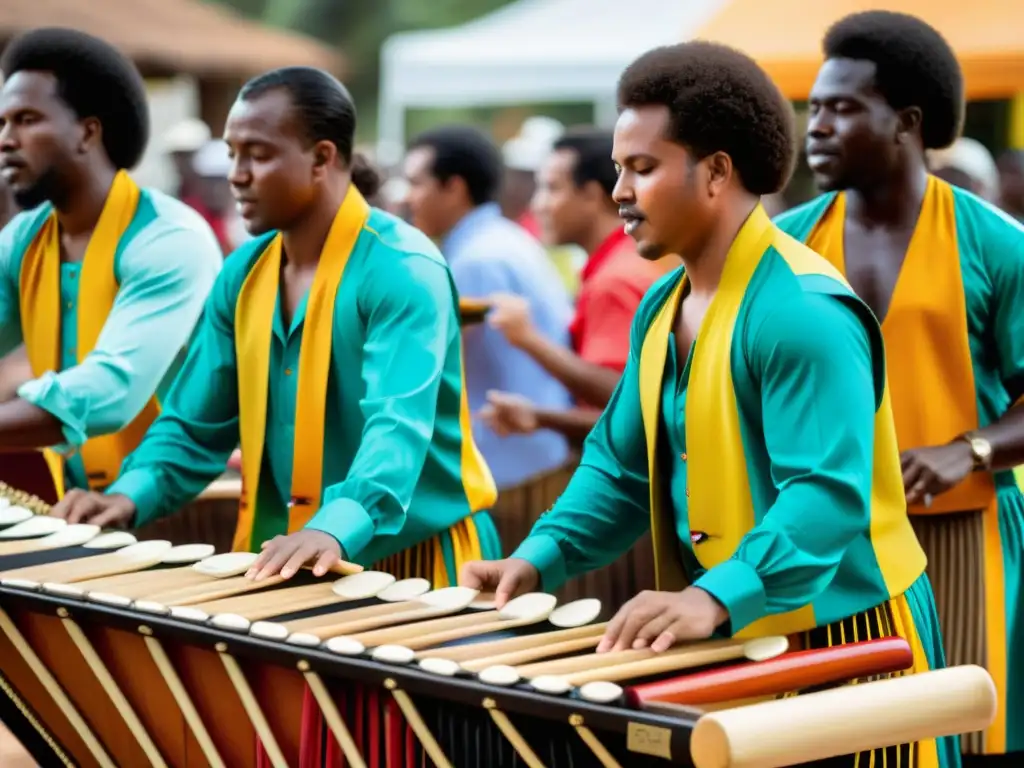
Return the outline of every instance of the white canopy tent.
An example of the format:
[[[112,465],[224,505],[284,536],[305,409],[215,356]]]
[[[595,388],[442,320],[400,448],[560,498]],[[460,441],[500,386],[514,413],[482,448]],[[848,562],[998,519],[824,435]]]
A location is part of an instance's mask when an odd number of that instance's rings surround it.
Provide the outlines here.
[[[594,103],[597,123],[609,126],[614,119],[614,90],[619,75],[632,60],[650,48],[687,39],[729,0],[521,0],[460,27],[392,35],[382,47],[378,159],[385,164],[396,160],[404,140],[405,111],[409,108],[516,104],[534,102],[575,102]]]

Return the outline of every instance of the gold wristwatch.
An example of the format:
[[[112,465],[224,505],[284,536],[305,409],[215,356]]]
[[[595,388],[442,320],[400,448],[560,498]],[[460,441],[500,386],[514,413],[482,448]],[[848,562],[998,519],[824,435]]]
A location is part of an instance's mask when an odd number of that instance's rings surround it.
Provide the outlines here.
[[[969,443],[974,461],[973,469],[976,471],[981,470],[990,470],[993,456],[993,450],[990,442],[982,437],[969,433],[960,436]]]

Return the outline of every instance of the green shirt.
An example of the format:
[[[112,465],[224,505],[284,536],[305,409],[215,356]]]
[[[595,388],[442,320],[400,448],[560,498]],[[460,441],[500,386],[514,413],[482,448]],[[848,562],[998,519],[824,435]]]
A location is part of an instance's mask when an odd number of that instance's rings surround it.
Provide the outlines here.
[[[983,428],[999,420],[1024,393],[1024,226],[992,205],[963,189],[952,186],[956,226],[956,242],[949,243],[959,257],[979,426]],[[798,240],[805,242],[836,197],[835,192],[820,196],[779,216],[775,225]],[[1001,489],[1017,487],[1012,469],[993,473],[996,486]],[[908,407],[919,408],[921,403],[894,402],[894,408]],[[921,314],[921,334],[925,333],[926,316]],[[889,366],[894,369],[902,362],[896,358]]]
[[[66,487],[88,488],[83,461],[74,451],[92,437],[118,432],[134,420],[152,396],[165,397],[184,360],[186,347],[198,321],[204,302],[223,263],[223,255],[211,228],[194,209],[156,190],[142,190],[135,215],[119,241],[115,257],[115,276],[119,285],[118,295],[93,351],[79,364],[77,340],[80,262],[60,264],[61,322],[61,370],[48,372],[20,386],[17,395],[52,414],[61,424],[65,442],[53,448],[66,455]],[[0,231],[0,357],[22,344],[19,296],[21,264],[28,247],[52,211],[51,204],[20,213]]]
[[[732,374],[756,523],[729,558],[705,571],[693,554],[706,532],[692,530],[689,525],[684,407],[690,363],[676,360],[672,338],[662,390],[659,454],[664,501],[671,502],[688,581],[712,594],[728,610],[733,634],[762,618],[812,605],[819,626],[867,609],[890,598],[872,536],[872,481],[875,447],[874,421],[886,387],[880,330],[861,303],[843,293],[833,279],[817,274],[796,275],[779,252],[769,247],[753,275],[736,319],[731,352]],[[607,565],[626,552],[650,524],[647,452],[640,405],[639,353],[652,320],[683,274],[679,269],[656,283],[645,297],[634,319],[629,363],[611,401],[586,442],[580,465],[563,496],[539,521],[513,556],[526,559],[540,570],[545,591],[554,589],[568,578]],[[897,521],[895,535],[912,535],[908,523]]]
[[[464,440],[472,440],[460,421],[462,389],[461,338],[456,293],[448,267],[436,247],[424,235],[395,217],[374,208],[352,251],[335,302],[332,353],[327,391],[322,506],[306,527],[334,535],[349,560],[368,564],[438,534],[471,513],[463,478]],[[245,245],[229,257],[206,306],[199,333],[160,418],[154,423],[140,447],[126,460],[124,475],[108,492],[126,494],[136,503],[138,526],[170,513],[197,495],[224,470],[226,459],[239,442],[239,412],[234,321],[237,298],[245,278],[274,233]],[[295,407],[299,356],[306,310],[303,300],[288,327],[283,322],[279,297],[273,319],[265,444],[251,547],[287,531],[293,457]]]

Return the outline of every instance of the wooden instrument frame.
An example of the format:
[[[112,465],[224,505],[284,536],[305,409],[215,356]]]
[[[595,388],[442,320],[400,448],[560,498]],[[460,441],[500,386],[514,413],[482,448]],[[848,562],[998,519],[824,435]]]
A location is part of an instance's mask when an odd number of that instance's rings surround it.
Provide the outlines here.
[[[668,759],[677,764],[690,764],[690,734],[701,713],[674,707],[671,715],[596,704],[568,697],[556,697],[527,690],[486,685],[472,678],[439,678],[414,666],[387,665],[367,659],[339,655],[323,649],[288,645],[206,625],[199,626],[164,615],[156,615],[45,593],[0,586],[0,621],[7,613],[58,678],[71,675],[91,693],[67,691],[69,698],[105,696],[80,659],[60,658],[47,650],[43,637],[68,636],[57,624],[70,621],[80,626],[99,645],[117,640],[120,654],[130,643],[125,634],[135,636],[140,649],[148,638],[159,639],[173,657],[186,653],[190,664],[201,663],[202,671],[177,668],[182,677],[201,675],[208,685],[219,689],[234,717],[247,717],[224,672],[218,657],[243,667],[252,662],[261,664],[258,679],[249,678],[255,690],[290,696],[301,691],[310,672],[329,686],[333,680],[370,685],[388,693],[401,704],[406,695],[426,697],[487,710],[509,740],[515,737],[514,722],[516,715],[568,724],[592,750],[604,751],[600,740],[615,737],[633,754]],[[38,682],[26,678],[24,664],[6,634],[0,631],[0,654],[16,659],[6,664],[9,676],[0,679],[0,713],[41,765],[67,765],[58,732],[65,735],[75,727],[54,707],[33,722],[19,690],[23,687],[39,688]],[[170,691],[151,691],[157,674],[139,674],[151,690],[124,692],[151,731],[157,718],[147,714],[140,698],[173,702]],[[127,764],[124,757],[143,755],[136,744],[116,750],[103,740],[115,764]],[[193,741],[175,711],[167,726],[181,732],[181,741]],[[122,665],[147,663],[148,651],[127,653]],[[266,711],[269,727],[280,737],[284,734],[277,714]],[[282,751],[295,755],[297,745],[282,743]],[[195,745],[180,744],[181,753],[197,751]],[[211,731],[217,724],[207,714],[203,718]],[[221,753],[228,765],[234,764],[231,755]],[[210,764],[197,757],[194,765]],[[167,740],[153,732],[154,741]],[[125,676],[114,674],[124,686]],[[108,698],[103,705],[116,707]],[[153,764],[142,756],[142,764]]]

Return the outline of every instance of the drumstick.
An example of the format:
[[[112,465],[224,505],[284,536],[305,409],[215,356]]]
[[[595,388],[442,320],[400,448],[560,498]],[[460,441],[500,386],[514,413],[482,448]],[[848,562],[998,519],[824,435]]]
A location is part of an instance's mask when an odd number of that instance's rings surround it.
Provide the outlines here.
[[[913,664],[913,654],[909,643],[899,636],[839,645],[828,648],[792,652],[773,659],[743,664],[630,687],[626,691],[627,700],[635,707],[647,702],[662,702],[683,705],[710,704],[780,694],[835,682],[855,680],[910,669]]]
[[[328,621],[315,624],[296,623],[301,629],[294,634],[309,636],[322,640],[343,635],[351,635],[364,629],[392,624],[401,624],[405,626],[419,626],[409,623],[419,621],[419,625],[428,625],[434,623],[423,619],[456,613],[466,608],[477,595],[477,590],[461,587],[450,587],[433,591],[414,600],[383,606],[375,606],[342,613],[334,616]],[[456,617],[464,620],[474,618],[470,616]],[[304,636],[300,641],[305,645],[308,641]]]
[[[202,611],[209,615],[224,613],[237,614],[254,621],[283,614],[302,611],[342,602],[344,598],[335,593],[333,582],[322,582],[313,584],[276,590],[266,594],[256,593],[193,604],[192,608]]]
[[[557,603],[557,597],[543,593],[529,593],[513,599],[500,610],[485,610],[451,618],[401,625],[353,636],[348,638],[367,647],[400,645],[408,652],[456,640],[538,623],[548,618]],[[533,644],[539,644],[545,641],[535,639]]]
[[[697,662],[694,666],[742,658],[746,641],[737,639],[722,639],[682,644],[660,653],[655,652],[648,648],[585,654],[580,656],[523,666],[518,669],[521,675],[526,678],[548,675],[564,676],[583,671],[613,667],[653,658],[692,655]]]
[[[242,576],[238,576],[220,579],[210,578],[203,582],[146,596],[146,602],[157,603],[167,606],[185,606],[203,602],[217,600],[273,587],[286,581],[280,573],[258,581]]]
[[[591,654],[581,658],[593,660],[589,666],[574,663],[569,671],[536,674],[537,665],[519,670],[520,676],[530,678],[530,685],[540,691],[553,694],[565,693],[572,688],[594,682],[611,683],[623,680],[635,679],[743,658],[759,661],[781,655],[789,649],[789,639],[785,637],[765,637],[741,642],[737,640],[708,641],[657,652],[648,649],[630,650],[605,654]],[[614,655],[623,660],[619,663],[605,664],[594,657]],[[551,662],[547,669],[561,669]]]
[[[549,641],[544,644],[486,657],[464,661],[461,665],[467,671],[478,672],[489,667],[501,665],[512,666],[593,648],[600,642],[607,624],[580,628],[586,630],[597,630],[587,632],[577,637],[554,642]]]
[[[420,658],[435,658],[467,663],[475,663],[479,660],[498,658],[522,652],[533,653],[538,645],[536,639],[531,634],[518,637],[463,645],[450,648],[430,649],[419,654]],[[590,640],[594,637],[600,638],[607,627],[607,622],[544,633],[545,645],[557,645],[564,642],[580,639]],[[492,663],[513,663],[507,661]],[[549,653],[548,656],[557,655]]]
[[[524,595],[509,602],[499,611],[487,611],[477,614],[383,630],[346,638],[365,647],[387,648],[380,660],[396,661],[401,658],[413,659],[415,651],[474,636],[484,635],[547,621],[553,625],[564,628],[584,625],[594,620],[600,612],[600,601],[593,599],[578,600],[554,609],[555,597],[540,593]],[[547,634],[540,633],[529,636],[533,649],[547,645]],[[374,657],[379,657],[375,650]]]
[[[996,689],[988,672],[973,664],[847,686],[708,713],[699,719],[690,738],[690,753],[697,768],[764,768],[807,763],[842,754],[850,754],[901,744],[984,730],[994,721],[997,710]]]
[[[782,637],[752,639],[738,647],[694,649],[674,655],[669,651],[654,653],[648,658],[619,665],[577,672],[567,676],[569,683],[578,686],[594,681],[605,681],[616,682],[620,680],[636,679],[658,674],[744,658],[757,661],[783,654],[788,650],[788,638]]]
[[[132,598],[143,596],[157,589],[161,590],[182,587],[209,581],[209,576],[188,566],[182,567],[161,569],[79,581],[77,585],[88,592],[104,592],[113,593]]]

